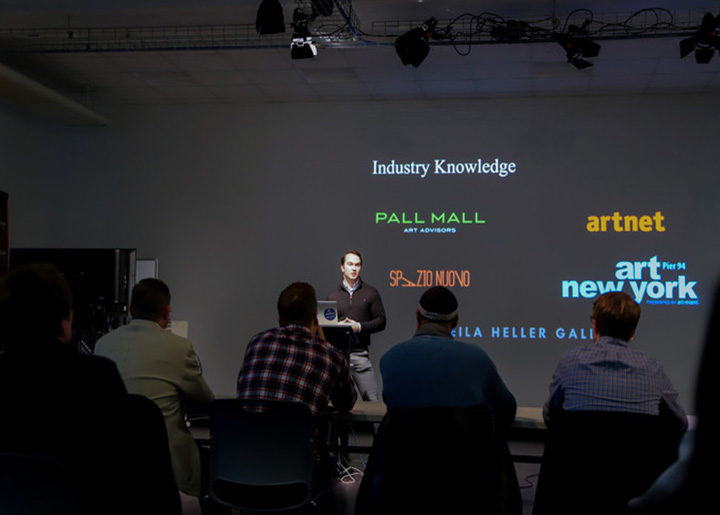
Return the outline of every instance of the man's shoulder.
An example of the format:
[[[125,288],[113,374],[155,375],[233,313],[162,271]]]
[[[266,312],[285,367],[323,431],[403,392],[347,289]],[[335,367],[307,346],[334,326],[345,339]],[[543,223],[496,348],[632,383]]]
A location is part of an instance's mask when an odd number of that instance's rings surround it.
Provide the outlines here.
[[[280,326],[267,329],[257,333],[251,338],[251,342],[256,341],[264,340],[276,337],[287,336],[295,334],[299,334],[303,331],[301,329],[295,326]]]
[[[112,330],[98,340],[95,349],[100,354],[114,348],[120,348],[137,344],[143,342],[152,342],[153,345],[164,345],[179,350],[184,350],[192,347],[192,343],[189,339],[174,333],[168,329],[164,329],[154,322],[140,321],[133,321],[129,324],[121,326]]]
[[[589,355],[593,350],[591,346],[587,344],[583,344],[574,347],[562,353],[557,363],[557,368],[572,366],[577,363],[589,358]]]
[[[106,376],[110,374],[119,374],[116,363],[110,359],[100,355],[78,355],[78,359],[74,361],[79,369],[88,371],[92,374],[96,374],[102,376]]]
[[[415,337],[392,347],[381,359],[381,368],[384,360],[386,366],[398,365],[403,366],[410,360],[420,360],[428,366],[446,366],[451,363],[460,364],[464,367],[478,367],[479,370],[495,366],[491,358],[479,345],[458,340],[449,337],[425,335]]]
[[[327,341],[315,338],[309,330],[303,326],[289,325],[274,328],[258,333],[251,338],[248,348],[250,352],[262,352],[269,347],[282,347],[288,350],[295,346],[294,352],[303,355],[311,353],[322,356],[327,356],[333,361],[338,361],[346,359],[340,351]]]
[[[163,330],[157,323],[145,320],[141,320],[135,319],[126,324],[124,324],[112,329],[103,336],[99,341],[104,340],[108,340],[140,334],[160,334]]]
[[[590,363],[612,367],[614,363],[632,363],[636,366],[644,368],[663,368],[658,360],[643,350],[632,347],[626,342],[622,345],[613,345],[609,346],[602,342],[593,342],[576,346],[563,353],[558,362],[558,368],[583,366]]]
[[[383,356],[392,356],[401,354],[426,353],[431,349],[439,351],[456,352],[462,351],[473,352],[477,350],[481,353],[486,354],[478,346],[468,343],[456,340],[451,337],[425,334],[423,335],[416,335],[409,339],[392,346]]]
[[[348,296],[348,292],[342,288],[342,284],[339,284],[334,287],[327,293],[326,298],[328,300],[335,300],[340,296],[344,294]]]
[[[366,293],[371,292],[375,294],[379,295],[379,292],[377,288],[371,285],[364,281],[362,281],[359,289],[362,289],[366,290]]]
[[[249,348],[257,346],[277,344],[288,345],[299,344],[310,340],[312,336],[309,330],[303,326],[291,324],[292,325],[279,326],[262,331],[256,334],[250,339]]]
[[[97,344],[105,343],[116,339],[121,338],[129,331],[129,325],[125,324],[111,329],[106,333],[98,339]]]
[[[603,352],[604,346],[599,344],[595,342],[589,342],[576,345],[562,353],[560,359],[570,359],[595,353],[599,352]]]
[[[486,351],[479,345],[475,343],[466,342],[461,340],[449,339],[443,341],[448,358],[456,362],[463,362],[472,366],[485,367],[489,366],[494,367],[494,363]]]
[[[414,345],[421,342],[425,343],[429,342],[442,348],[451,349],[457,351],[465,351],[485,355],[487,353],[477,344],[456,339],[451,336],[447,336],[438,334],[419,334],[402,343],[409,345]]]
[[[116,388],[117,384],[122,384],[122,380],[115,362],[108,358],[100,355],[86,355],[77,353],[67,354],[64,353],[53,356],[53,359],[61,358],[55,364],[57,369],[64,375],[73,377],[73,382],[77,384],[84,384],[92,385],[92,389],[99,391],[93,393],[101,393],[105,390],[119,391]]]

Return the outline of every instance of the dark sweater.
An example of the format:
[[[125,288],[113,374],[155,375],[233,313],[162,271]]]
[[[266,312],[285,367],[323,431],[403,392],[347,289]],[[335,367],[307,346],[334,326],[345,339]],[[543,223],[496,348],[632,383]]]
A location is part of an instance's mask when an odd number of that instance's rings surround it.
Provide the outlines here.
[[[354,351],[367,350],[370,344],[370,334],[382,331],[386,325],[385,311],[377,289],[361,281],[359,286],[352,295],[347,291],[342,282],[326,296],[328,300],[333,300],[337,302],[339,319],[349,318],[361,323],[361,331],[357,334],[358,338],[352,349]]]

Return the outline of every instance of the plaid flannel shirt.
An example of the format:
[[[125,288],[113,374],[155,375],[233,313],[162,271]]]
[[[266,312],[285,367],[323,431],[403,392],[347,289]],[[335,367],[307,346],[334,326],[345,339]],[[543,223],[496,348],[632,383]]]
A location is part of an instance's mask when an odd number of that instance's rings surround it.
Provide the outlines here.
[[[336,409],[343,411],[351,409],[356,400],[356,394],[349,373],[349,365],[339,350],[323,340],[316,339],[306,327],[299,325],[286,325],[259,334],[253,337],[249,343],[238,379],[237,388],[237,397],[245,399],[260,399],[296,401],[306,404],[315,415],[323,413],[331,400]]]

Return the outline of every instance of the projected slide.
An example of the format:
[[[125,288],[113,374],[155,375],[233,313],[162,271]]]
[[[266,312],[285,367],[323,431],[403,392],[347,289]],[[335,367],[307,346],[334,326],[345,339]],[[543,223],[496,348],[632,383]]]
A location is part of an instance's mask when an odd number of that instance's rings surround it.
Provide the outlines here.
[[[317,209],[336,214],[319,248],[335,262],[348,247],[362,251],[365,260],[362,277],[380,291],[388,313],[388,329],[374,337],[371,354],[376,362],[389,347],[412,336],[416,302],[424,289],[438,284],[452,288],[460,301],[460,323],[455,336],[483,346],[493,358],[523,405],[540,405],[545,399],[548,382],[560,355],[572,346],[593,341],[590,317],[594,298],[607,291],[626,291],[643,307],[634,344],[662,361],[680,388],[690,392],[697,354],[704,332],[705,306],[720,268],[720,257],[710,221],[720,219],[717,203],[698,201],[711,193],[703,190],[703,171],[687,165],[684,154],[668,144],[638,145],[631,129],[618,122],[611,131],[602,122],[585,124],[585,138],[569,137],[559,146],[557,133],[528,126],[520,119],[491,125],[481,120],[458,125],[444,119],[427,131],[404,132],[407,126],[397,122],[373,129],[374,135],[347,149],[342,165],[328,165],[320,155],[309,165],[322,171],[323,200]],[[318,289],[324,294],[340,278],[339,269],[333,277],[320,282]]]

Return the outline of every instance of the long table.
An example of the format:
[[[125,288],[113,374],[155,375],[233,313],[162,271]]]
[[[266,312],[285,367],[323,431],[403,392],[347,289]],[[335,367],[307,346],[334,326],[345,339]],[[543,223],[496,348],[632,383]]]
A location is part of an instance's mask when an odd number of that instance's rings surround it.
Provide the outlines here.
[[[330,420],[335,421],[360,422],[379,423],[386,413],[387,408],[385,404],[381,402],[358,401],[350,412],[345,413],[335,412],[331,412],[329,415]],[[518,407],[515,421],[512,426],[513,429],[522,430],[545,430],[546,427],[543,421],[541,408],[525,407]]]
[[[543,421],[541,408],[525,407],[518,407],[515,420],[510,429],[509,437],[511,441],[543,441],[546,427]],[[332,412],[327,416],[331,422],[350,423],[377,423],[381,422],[387,410],[385,404],[381,402],[358,401],[350,412]],[[511,445],[511,451],[514,462],[539,463],[541,456],[535,452],[527,452],[524,447]],[[370,452],[371,442],[368,446],[357,442],[351,444],[347,438],[342,438],[341,446],[343,450],[350,452],[365,453]]]

